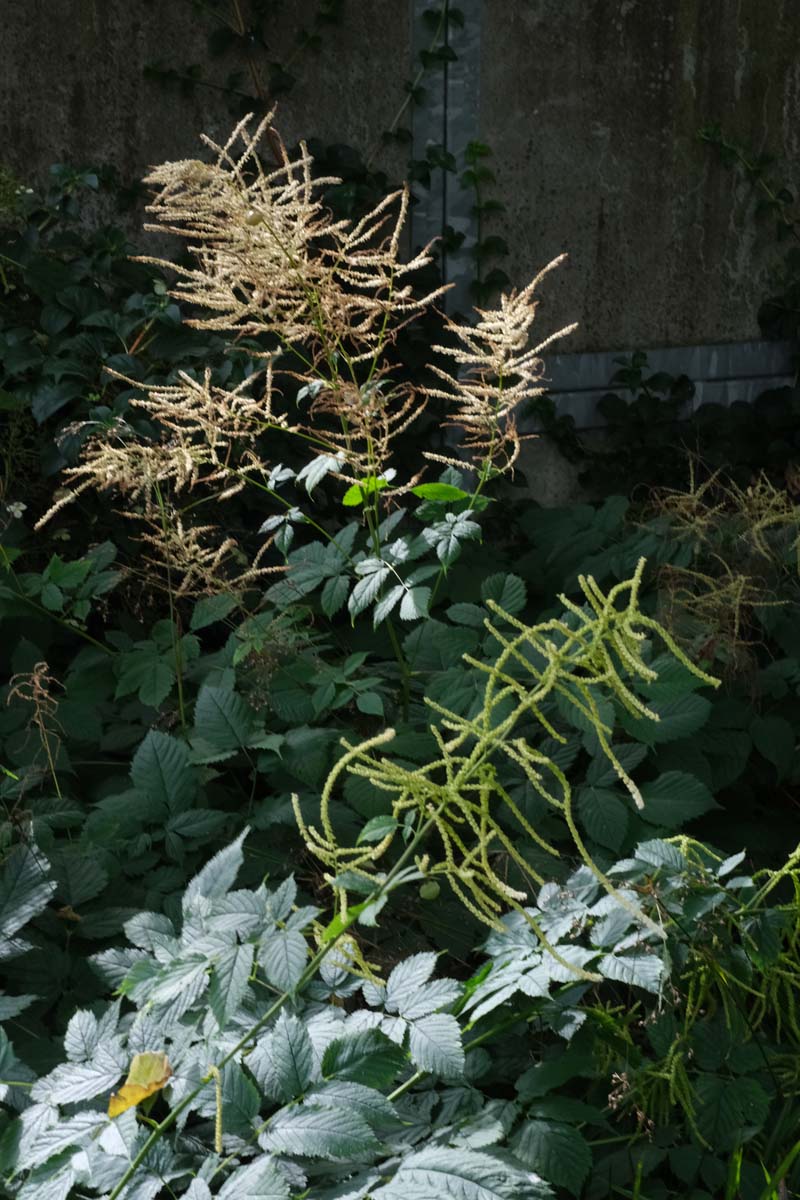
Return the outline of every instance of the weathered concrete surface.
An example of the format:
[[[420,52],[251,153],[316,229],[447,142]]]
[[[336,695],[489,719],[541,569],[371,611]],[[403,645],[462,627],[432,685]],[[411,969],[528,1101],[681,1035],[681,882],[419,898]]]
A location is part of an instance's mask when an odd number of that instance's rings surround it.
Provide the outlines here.
[[[786,158],[789,177],[796,175],[800,133],[800,4],[795,0],[533,0],[485,4],[481,56],[481,137],[492,147],[499,188],[508,212],[492,226],[509,240],[514,281],[520,283],[557,254],[569,250],[571,261],[544,285],[543,327],[554,328],[577,319],[582,328],[558,349],[565,351],[731,341],[758,336],[755,312],[764,290],[758,271],[770,257],[754,232],[748,186],[722,168],[715,153],[694,139],[697,128],[715,119],[738,141]]]
[[[196,157],[200,131],[223,139],[235,123],[223,92],[201,85],[186,97],[143,77],[144,66],[157,61],[179,70],[194,63],[202,63],[206,80],[222,84],[232,70],[243,70],[246,82],[250,66],[239,51],[230,51],[217,60],[209,58],[206,41],[214,20],[200,13],[185,0],[3,0],[0,42],[0,161],[24,176],[43,175],[51,162],[112,163],[126,180],[140,179],[148,166],[171,158]],[[409,5],[395,0],[359,0],[347,6],[340,24],[329,26],[321,52],[297,51],[297,30],[309,25],[318,5],[311,0],[293,0],[283,6],[270,35],[270,52],[254,51],[254,67],[263,73],[270,60],[286,63],[291,55],[298,84],[279,102],[277,124],[287,144],[309,135],[354,146],[366,156],[377,144],[380,166],[400,178],[405,154],[388,154],[379,141],[405,97],[404,83],[410,72]]]
[[[493,225],[510,243],[509,272],[519,284],[553,255],[568,249],[572,260],[544,285],[541,329],[545,331],[576,319],[582,327],[559,351],[736,341],[756,337],[755,309],[764,287],[757,271],[768,256],[755,239],[747,186],[721,167],[713,151],[694,140],[699,125],[716,118],[738,139],[796,161],[800,138],[800,2],[787,0],[485,0],[481,25],[478,136],[490,144],[507,214]],[[143,78],[143,67],[156,59],[177,68],[202,62],[208,81],[222,82],[233,68],[249,69],[235,50],[214,61],[207,54],[208,19],[184,0],[3,0],[0,45],[0,160],[24,175],[41,175],[52,161],[115,163],[124,179],[138,179],[152,163],[197,154],[200,129],[222,138],[233,123],[223,94],[201,86],[184,97]],[[407,151],[382,147],[379,138],[403,102],[411,61],[411,0],[347,0],[341,24],[330,28],[320,55],[303,52],[291,64],[300,81],[279,106],[278,124],[288,143],[307,135],[377,151],[376,163],[397,179]],[[286,0],[275,20],[269,55],[255,54],[256,65],[294,55],[296,34],[317,9],[314,0]],[[430,92],[441,86],[441,71],[424,81]]]

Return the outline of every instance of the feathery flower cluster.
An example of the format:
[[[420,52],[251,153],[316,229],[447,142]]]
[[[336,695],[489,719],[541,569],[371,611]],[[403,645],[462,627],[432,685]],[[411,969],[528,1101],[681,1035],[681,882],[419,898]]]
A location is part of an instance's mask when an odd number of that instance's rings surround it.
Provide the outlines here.
[[[312,177],[313,160],[302,142],[298,159],[285,159],[274,171],[264,172],[257,146],[274,119],[271,112],[252,129],[250,116],[240,122],[222,147],[206,137],[202,138],[216,156],[212,165],[196,161],[165,163],[144,179],[160,190],[149,208],[156,222],[146,228],[185,237],[198,266],[178,269],[177,296],[216,315],[193,320],[196,326],[250,335],[273,334],[282,344],[311,343],[323,358],[331,355],[340,339],[349,345],[351,362],[369,360],[385,338],[385,324],[424,310],[443,289],[416,298],[409,283],[399,282],[431,260],[427,248],[403,264],[399,259],[400,237],[410,203],[407,188],[389,195],[359,221],[334,220],[320,198],[325,188],[339,179]],[[157,259],[145,259],[161,266],[173,266]]]
[[[442,399],[455,406],[447,424],[465,431],[464,447],[473,454],[473,470],[492,468],[496,474],[512,468],[519,454],[521,438],[517,428],[516,413],[522,403],[543,393],[541,383],[544,371],[541,352],[553,341],[572,332],[577,326],[572,324],[552,334],[536,346],[529,347],[530,332],[538,304],[535,294],[540,281],[567,257],[563,255],[553,260],[521,291],[502,296],[499,309],[490,311],[478,310],[480,320],[473,326],[448,322],[458,344],[433,346],[435,351],[452,359],[464,370],[457,376],[435,365],[431,368],[442,381],[443,386],[428,389],[428,395]],[[462,466],[458,460],[426,452],[430,460]]]
[[[497,311],[480,313],[475,327],[449,324],[458,344],[433,348],[451,361],[457,378],[438,364],[432,367],[441,385],[427,389],[393,379],[385,353],[402,325],[433,306],[446,288],[416,294],[411,277],[432,260],[427,248],[401,263],[399,242],[410,202],[406,188],[386,197],[360,220],[335,220],[322,201],[325,187],[339,180],[315,178],[306,146],[291,160],[271,127],[272,113],[259,122],[242,120],[222,146],[204,137],[214,160],[164,163],[145,180],[157,189],[149,210],[155,220],[148,228],[186,238],[195,265],[177,267],[156,257],[142,259],[177,273],[174,295],[200,311],[188,324],[248,337],[248,353],[264,365],[231,390],[215,384],[208,369],[199,380],[183,371],[169,384],[144,384],[109,372],[139,393],[130,403],[157,431],[148,441],[123,420],[88,430],[79,463],[67,470],[65,491],[36,527],[90,488],[123,496],[127,515],[140,515],[150,528],[145,537],[152,554],[170,555],[164,564],[185,577],[185,588],[225,586],[233,545],[225,536],[212,537],[209,525],[193,534],[185,515],[194,498],[181,509],[177,497],[204,487],[220,502],[253,483],[274,496],[266,445],[270,431],[300,435],[312,461],[295,473],[298,480],[321,479],[326,473],[350,485],[379,480],[369,493],[377,526],[377,505],[404,494],[423,477],[424,461],[410,479],[398,479],[391,462],[395,440],[415,423],[431,397],[454,405],[444,421],[465,431],[463,449],[473,462],[427,453],[422,457],[476,470],[481,486],[494,474],[511,468],[520,449],[514,414],[521,402],[539,393],[543,366],[538,354],[553,338],[528,349],[537,285],[558,259],[521,292],[503,297]],[[257,149],[267,130],[283,156],[275,170],[265,170]],[[300,415],[289,418],[279,404],[278,376],[292,385]],[[171,533],[164,532],[164,509],[176,515]],[[261,530],[272,531],[281,521],[268,518]]]

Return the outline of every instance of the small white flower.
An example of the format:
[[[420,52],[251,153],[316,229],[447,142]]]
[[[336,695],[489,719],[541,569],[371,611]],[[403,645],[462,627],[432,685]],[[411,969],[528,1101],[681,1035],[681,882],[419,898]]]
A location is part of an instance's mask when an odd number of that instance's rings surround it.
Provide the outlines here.
[[[6,505],[7,510],[15,519],[20,519],[27,508],[26,504],[22,502],[14,502]]]

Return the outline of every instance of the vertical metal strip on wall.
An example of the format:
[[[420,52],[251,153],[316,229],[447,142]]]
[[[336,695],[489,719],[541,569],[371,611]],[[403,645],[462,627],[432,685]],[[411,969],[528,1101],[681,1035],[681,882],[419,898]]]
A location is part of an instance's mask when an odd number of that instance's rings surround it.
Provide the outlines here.
[[[457,173],[440,170],[432,171],[430,189],[416,184],[414,191],[416,201],[412,213],[412,238],[415,245],[420,245],[440,236],[446,223],[465,237],[459,251],[442,256],[444,281],[454,285],[445,305],[450,312],[467,311],[471,308],[470,285],[475,273],[471,253],[476,243],[477,223],[472,212],[473,194],[461,187],[460,176],[464,166],[464,151],[468,143],[478,138],[481,27],[483,0],[459,0],[458,7],[463,15],[463,26],[450,21],[446,27],[446,43],[456,56],[455,60],[429,70],[424,78],[425,100],[414,109],[412,157],[423,160],[430,145],[440,146],[455,157],[458,167]],[[430,7],[430,0],[412,0],[412,51],[414,63],[419,62],[419,53],[430,48],[431,31],[423,19],[423,12]]]
[[[481,40],[484,11],[484,0],[454,0],[464,18],[463,25],[448,22],[446,38],[456,60],[429,69],[424,76],[425,100],[414,108],[412,156],[423,161],[429,146],[439,146],[456,157],[458,171],[432,170],[429,189],[416,183],[411,218],[412,244],[421,246],[440,236],[446,224],[465,236],[459,251],[442,255],[443,281],[453,285],[444,305],[449,313],[469,313],[473,307],[469,287],[476,273],[472,254],[477,240],[477,222],[472,211],[474,193],[459,185],[464,165],[464,150],[470,141],[479,139],[480,109]],[[764,389],[797,384],[792,359],[793,345],[755,340],[724,345],[701,345],[650,350],[649,369],[687,374],[696,386],[694,405],[711,402],[727,405],[736,400],[751,400]],[[579,428],[593,428],[603,423],[597,412],[598,399],[607,391],[619,351],[548,356],[546,381],[560,413],[572,415]],[[419,53],[431,47],[432,32],[422,15],[431,8],[431,0],[411,0],[412,62],[419,64]]]

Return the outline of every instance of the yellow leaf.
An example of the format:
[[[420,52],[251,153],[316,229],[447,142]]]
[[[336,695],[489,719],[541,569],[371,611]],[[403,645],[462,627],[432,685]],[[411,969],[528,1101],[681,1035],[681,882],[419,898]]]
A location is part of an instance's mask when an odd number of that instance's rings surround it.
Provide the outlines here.
[[[137,1105],[164,1087],[172,1075],[172,1071],[166,1053],[146,1052],[133,1056],[125,1084],[116,1092],[112,1093],[109,1101],[108,1112],[109,1117],[113,1118]]]

